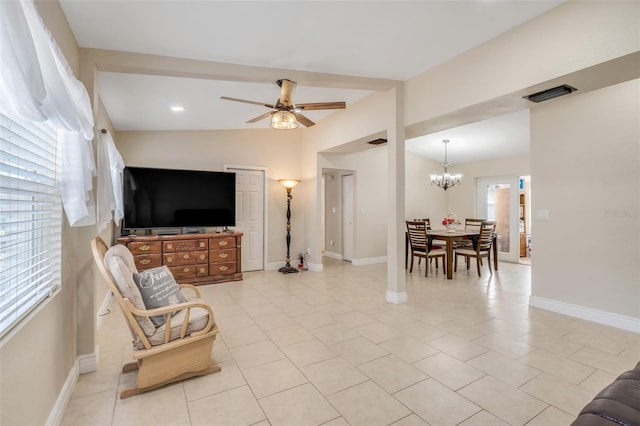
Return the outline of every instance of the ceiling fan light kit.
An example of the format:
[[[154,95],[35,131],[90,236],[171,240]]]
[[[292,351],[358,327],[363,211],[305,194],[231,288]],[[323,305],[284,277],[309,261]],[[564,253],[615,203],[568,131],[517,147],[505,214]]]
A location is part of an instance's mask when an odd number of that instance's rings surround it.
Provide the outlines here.
[[[270,127],[275,129],[286,130],[298,128],[298,123],[294,114],[288,111],[278,111],[272,114],[271,119]]]
[[[245,103],[267,107],[274,110],[263,114],[246,122],[249,123],[254,123],[268,117],[271,117],[270,128],[286,130],[297,128],[301,124],[307,127],[313,126],[315,123],[300,112],[302,111],[336,109],[342,109],[346,108],[346,102],[330,102],[306,103],[295,105],[292,101],[292,95],[297,83],[287,79],[280,79],[275,82],[281,89],[280,97],[274,105],[241,99],[222,96],[221,99],[226,100]]]

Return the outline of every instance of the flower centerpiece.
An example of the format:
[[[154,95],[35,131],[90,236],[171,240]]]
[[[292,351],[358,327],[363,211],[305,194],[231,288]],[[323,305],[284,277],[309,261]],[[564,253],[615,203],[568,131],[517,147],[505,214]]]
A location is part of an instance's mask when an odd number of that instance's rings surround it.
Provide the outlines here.
[[[450,232],[454,232],[457,227],[461,224],[461,222],[453,213],[450,213],[443,219],[442,223]]]

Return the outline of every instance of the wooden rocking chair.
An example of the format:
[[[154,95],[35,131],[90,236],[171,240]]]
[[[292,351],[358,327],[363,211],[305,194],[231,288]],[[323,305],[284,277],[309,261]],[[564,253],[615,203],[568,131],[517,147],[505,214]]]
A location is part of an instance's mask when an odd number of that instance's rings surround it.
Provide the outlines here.
[[[191,290],[196,297],[187,297],[187,302],[149,310],[145,309],[142,299],[133,279],[133,274],[137,272],[132,255],[124,245],[116,245],[110,249],[99,236],[91,241],[92,252],[97,266],[118,304],[133,338],[133,357],[136,361],[123,365],[122,373],[138,369],[137,383],[134,388],[124,389],[120,394],[121,399],[126,398],[192,377],[200,376],[221,371],[220,367],[210,362],[212,347],[218,331],[211,307],[201,300],[199,290],[191,285],[180,285],[183,290]],[[156,329],[149,317],[158,315],[165,315],[166,323]]]

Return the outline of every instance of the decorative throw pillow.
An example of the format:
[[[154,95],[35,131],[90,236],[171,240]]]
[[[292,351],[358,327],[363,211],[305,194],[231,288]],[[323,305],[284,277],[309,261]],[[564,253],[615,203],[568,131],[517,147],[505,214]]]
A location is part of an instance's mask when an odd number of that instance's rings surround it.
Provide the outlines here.
[[[181,292],[181,288],[176,282],[167,265],[146,270],[140,273],[134,274],[134,280],[140,291],[146,309],[152,309],[186,302],[187,300]],[[165,323],[165,315],[150,316],[150,319],[157,329]]]

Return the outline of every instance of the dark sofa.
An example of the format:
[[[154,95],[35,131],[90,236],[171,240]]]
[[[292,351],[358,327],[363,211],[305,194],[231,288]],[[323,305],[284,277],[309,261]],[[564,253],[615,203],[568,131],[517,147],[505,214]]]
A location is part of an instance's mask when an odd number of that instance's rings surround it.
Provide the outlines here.
[[[633,369],[622,374],[612,383],[605,388],[590,402],[585,406],[571,426],[614,426],[618,425],[629,426],[640,426],[640,361]]]

